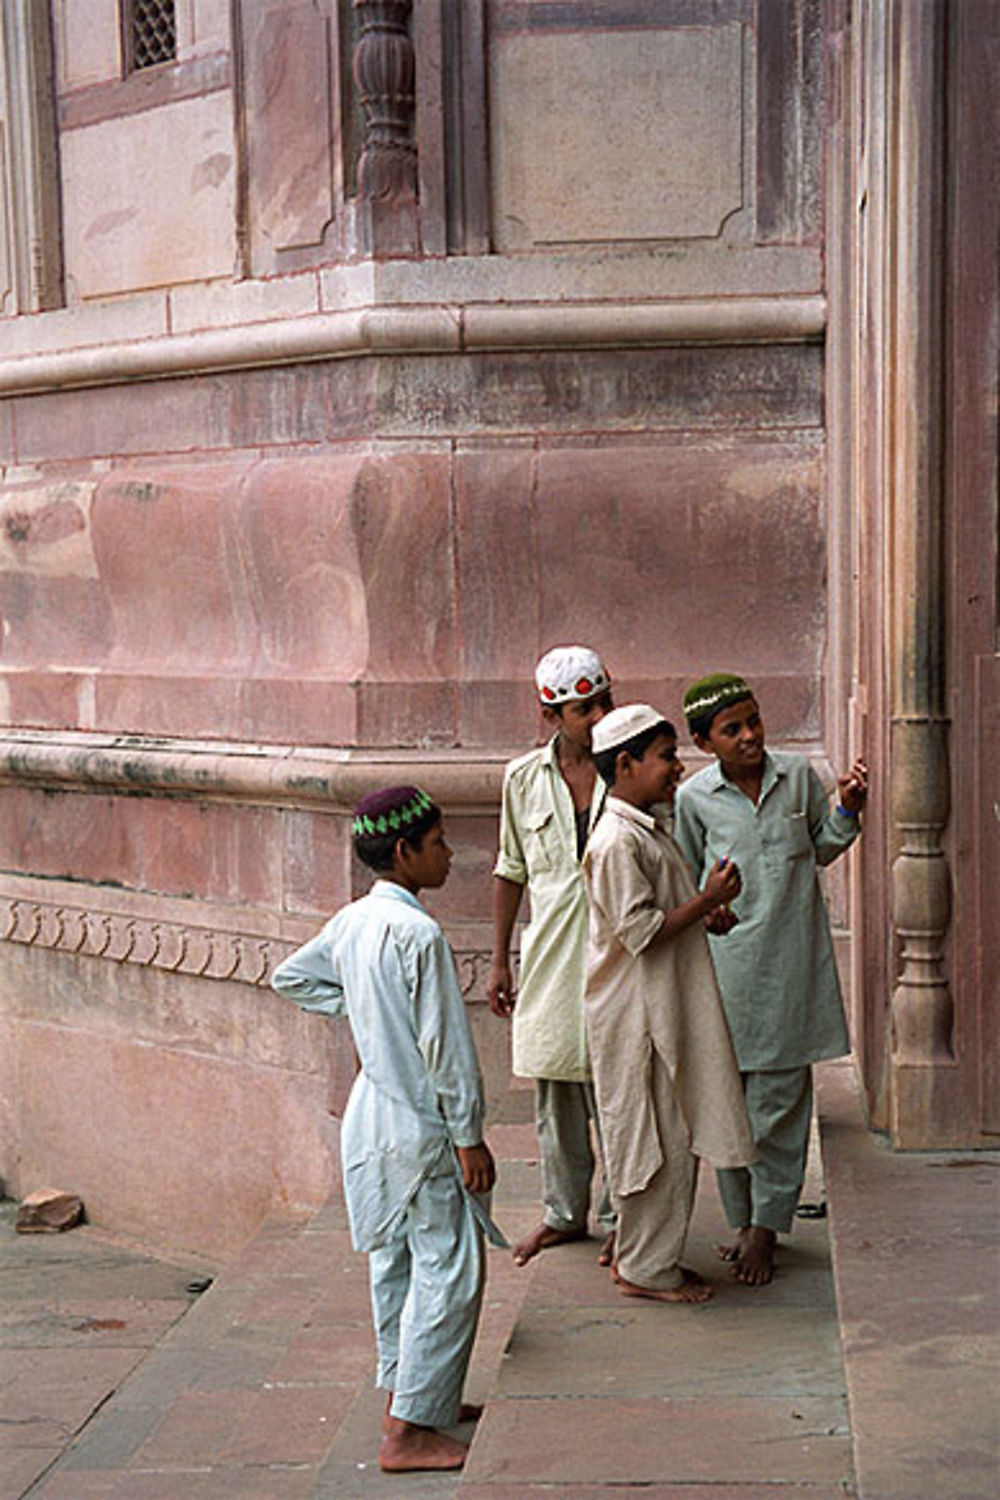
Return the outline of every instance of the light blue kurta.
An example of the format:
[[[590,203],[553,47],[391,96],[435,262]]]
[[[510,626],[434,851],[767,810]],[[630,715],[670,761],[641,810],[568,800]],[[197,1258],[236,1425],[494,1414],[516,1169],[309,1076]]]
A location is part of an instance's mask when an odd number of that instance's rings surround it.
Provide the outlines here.
[[[361,1066],[345,1111],[341,1135],[344,1187],[355,1249],[367,1252],[389,1243],[423,1181],[459,1171],[454,1148],[477,1146],[483,1139],[484,1099],[481,1074],[451,951],[440,927],[414,895],[392,881],[377,880],[369,894],[341,909],[315,938],[284,960],[271,977],[274,988],[306,1010],[349,1019]],[[497,1237],[479,1202],[469,1197],[481,1223]]]
[[[733,858],[744,880],[741,895],[732,904],[740,923],[727,936],[710,938],[713,960],[741,1071],[791,1069],[848,1052],[849,1044],[827,913],[817,871],[837,858],[857,837],[860,821],[831,808],[820,780],[804,756],[766,751],[761,797],[756,805],[726,777],[717,761],[682,784],[677,793],[675,835],[701,886],[710,868],[722,857]]]

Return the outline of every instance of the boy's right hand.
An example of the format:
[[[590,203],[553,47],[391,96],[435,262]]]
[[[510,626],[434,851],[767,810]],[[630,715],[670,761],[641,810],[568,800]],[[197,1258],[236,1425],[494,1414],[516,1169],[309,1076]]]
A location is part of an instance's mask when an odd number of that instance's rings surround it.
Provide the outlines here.
[[[491,1008],[494,1014],[503,1018],[509,1018],[515,1008],[515,997],[509,963],[494,962],[491,970],[488,988],[488,996]]]
[[[712,908],[728,904],[740,894],[742,882],[738,867],[731,859],[724,858],[719,860],[709,873],[704,885],[704,893],[711,899]]]

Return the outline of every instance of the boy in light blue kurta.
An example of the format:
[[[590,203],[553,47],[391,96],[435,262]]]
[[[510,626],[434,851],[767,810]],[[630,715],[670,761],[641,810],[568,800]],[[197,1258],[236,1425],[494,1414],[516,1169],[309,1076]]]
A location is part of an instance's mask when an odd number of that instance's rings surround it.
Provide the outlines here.
[[[276,968],[273,987],[307,1010],[349,1019],[360,1066],[343,1119],[341,1140],[344,1186],[354,1246],[370,1256],[371,1293],[378,1350],[377,1385],[391,1393],[378,1462],[387,1471],[460,1468],[466,1447],[440,1430],[477,1416],[478,1409],[461,1405],[461,1395],[479,1315],[485,1271],[483,1231],[505,1244],[488,1217],[484,1199],[494,1182],[494,1162],[482,1135],[484,1104],[481,1075],[450,948],[439,926],[417,899],[419,890],[444,884],[451,860],[438,807],[416,787],[393,787],[365,799],[354,816],[354,849],[379,876],[368,895],[341,909],[314,938]]]
[[[857,836],[867,789],[867,770],[861,760],[838,782],[839,804],[831,810],[820,780],[804,756],[767,751],[760,709],[745,679],[718,672],[690,686],[684,700],[685,714],[696,745],[717,759],[681,786],[676,799],[676,838],[700,882],[721,857],[735,860],[744,885],[732,908],[739,921],[723,941],[710,936],[712,955],[742,1078],[758,1156],[753,1167],[718,1172],[720,1194],[737,1242],[722,1249],[740,1281],[755,1286],[771,1281],[776,1234],[790,1230],[804,1178],[812,1104],[811,1063],[850,1051],[828,919],[816,871],[844,853]]]

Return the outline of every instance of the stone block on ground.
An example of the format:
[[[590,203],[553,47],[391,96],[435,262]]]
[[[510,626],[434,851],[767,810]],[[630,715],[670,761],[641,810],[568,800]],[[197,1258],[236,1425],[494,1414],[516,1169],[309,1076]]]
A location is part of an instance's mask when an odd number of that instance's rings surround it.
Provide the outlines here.
[[[51,1188],[44,1188],[35,1191],[23,1199],[18,1208],[16,1219],[16,1229],[18,1233],[57,1233],[71,1228],[82,1221],[84,1216],[84,1206],[82,1200],[75,1194]]]

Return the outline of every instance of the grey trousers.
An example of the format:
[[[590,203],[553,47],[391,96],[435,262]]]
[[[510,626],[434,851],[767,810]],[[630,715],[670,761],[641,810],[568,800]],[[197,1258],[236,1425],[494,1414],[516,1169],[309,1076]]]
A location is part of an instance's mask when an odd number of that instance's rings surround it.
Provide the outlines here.
[[[536,1125],[540,1147],[544,1221],[550,1228],[570,1232],[586,1230],[593,1178],[596,1162],[591,1136],[592,1124],[600,1150],[600,1130],[593,1084],[587,1083],[538,1079],[536,1083]],[[605,1234],[615,1227],[615,1219],[605,1174],[596,1216]]]
[[[729,1224],[738,1230],[753,1225],[786,1234],[791,1228],[805,1173],[813,1099],[811,1067],[741,1073],[749,1118],[758,1154],[757,1161],[748,1168],[721,1169],[717,1173],[718,1187]]]

